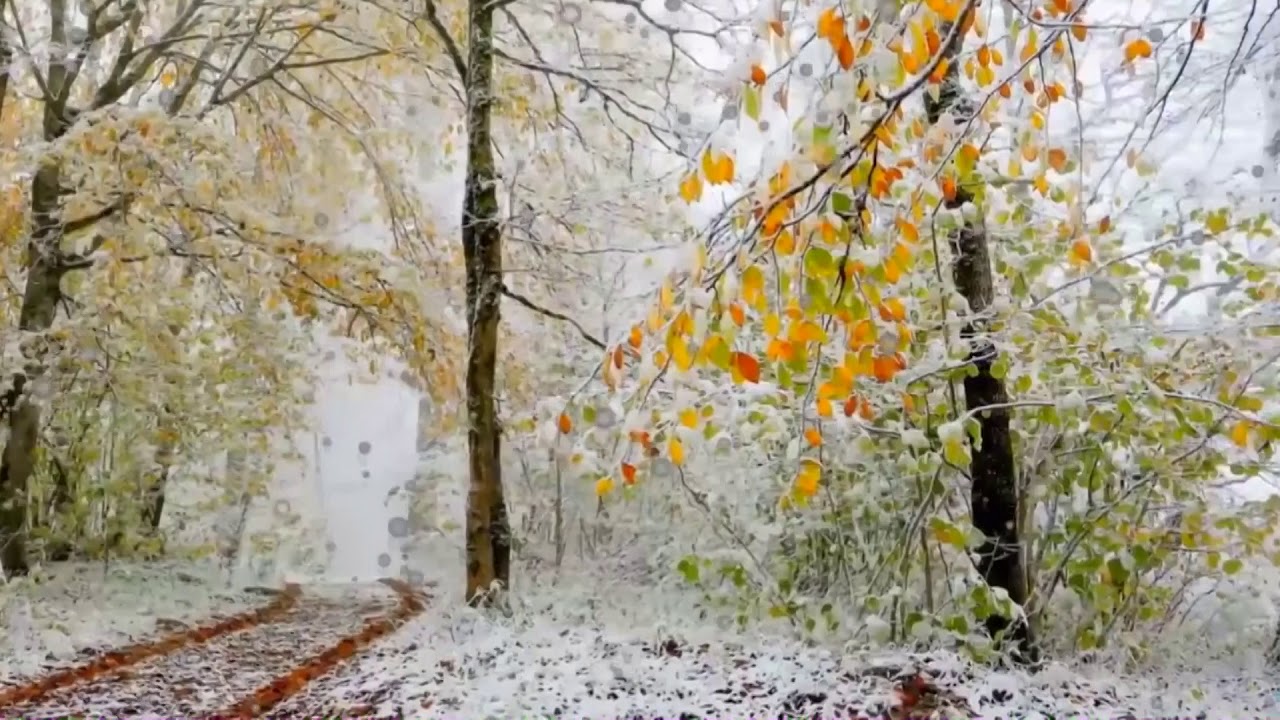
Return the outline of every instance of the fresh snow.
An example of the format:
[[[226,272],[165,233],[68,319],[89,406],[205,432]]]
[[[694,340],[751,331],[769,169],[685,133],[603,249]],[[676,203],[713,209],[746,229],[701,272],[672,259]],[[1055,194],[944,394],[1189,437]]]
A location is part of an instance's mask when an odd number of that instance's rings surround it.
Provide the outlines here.
[[[1279,714],[1280,682],[1260,665],[1228,661],[1126,674],[1109,664],[1051,663],[1037,674],[978,667],[955,654],[844,646],[832,641],[801,642],[765,628],[742,633],[698,612],[694,598],[680,588],[611,583],[579,573],[552,579],[549,572],[540,582],[521,581],[508,612],[465,609],[458,594],[437,586],[428,611],[308,691],[310,703],[386,716],[434,718],[571,717],[776,717],[781,714],[898,717],[895,677],[921,673],[950,699],[939,712],[987,718],[1263,718]],[[40,583],[23,581],[3,594],[7,634],[0,642],[0,685],[14,684],[43,666],[64,665],[84,649],[117,645],[155,633],[162,622],[191,621],[211,613],[230,614],[264,601],[262,596],[218,589],[225,584],[212,566],[147,565],[70,565]],[[306,591],[320,597],[343,597],[345,589],[319,584]]]
[[[0,586],[0,628],[0,688],[52,669],[73,665],[93,651],[111,650],[214,615],[232,615],[267,602],[265,595],[229,587],[222,572],[213,564],[168,562],[144,564],[111,562],[70,562]]]

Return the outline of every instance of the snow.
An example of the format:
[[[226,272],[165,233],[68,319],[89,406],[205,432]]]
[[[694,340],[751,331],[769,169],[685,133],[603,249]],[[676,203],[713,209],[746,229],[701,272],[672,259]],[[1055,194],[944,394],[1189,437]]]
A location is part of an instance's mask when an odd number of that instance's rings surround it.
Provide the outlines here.
[[[899,717],[903,679],[919,674],[939,691],[938,711],[953,716],[996,718],[1273,717],[1279,711],[1280,682],[1257,661],[1240,655],[1215,661],[1195,654],[1195,638],[1190,638],[1182,652],[1148,663],[1140,673],[1104,658],[1050,662],[1037,674],[977,665],[955,653],[847,644],[841,634],[821,634],[803,641],[781,622],[740,630],[728,614],[702,606],[694,592],[669,582],[626,583],[603,572],[521,573],[508,612],[466,609],[454,583],[436,586],[427,611],[311,689],[306,707],[364,708],[371,715],[432,718],[565,717],[722,717],[836,716]],[[187,622],[212,614],[230,614],[264,601],[261,596],[226,590],[222,576],[211,566],[167,564],[148,565],[67,565],[43,580],[18,582],[3,595],[7,632],[0,641],[0,686],[35,674],[41,665],[64,665],[87,648],[115,646],[156,633],[161,620]],[[351,586],[309,585],[305,593],[320,598],[353,598]]]
[[[222,572],[212,564],[170,562],[145,564],[71,562],[35,572],[31,577],[10,582],[0,592],[0,625],[6,630],[0,634],[0,686],[41,672],[50,667],[66,665],[88,651],[112,649],[152,636],[178,623],[186,624],[215,615],[231,615],[264,602],[262,595],[230,589]]]
[[[982,668],[953,653],[847,647],[819,638],[810,644],[788,637],[784,630],[741,633],[721,623],[698,618],[691,596],[674,588],[655,585],[640,587],[571,575],[522,588],[511,614],[483,613],[463,608],[448,592],[435,600],[428,612],[396,633],[379,654],[326,691],[339,707],[365,706],[375,697],[372,711],[381,717],[403,712],[405,717],[683,717],[778,717],[781,712],[832,717],[851,709],[872,718],[900,704],[893,676],[919,671],[952,697],[951,707],[967,715],[988,718],[1261,717],[1274,715],[1280,685],[1264,671],[1231,665],[1173,668],[1143,674],[1121,673],[1108,664],[1051,663],[1038,673]]]

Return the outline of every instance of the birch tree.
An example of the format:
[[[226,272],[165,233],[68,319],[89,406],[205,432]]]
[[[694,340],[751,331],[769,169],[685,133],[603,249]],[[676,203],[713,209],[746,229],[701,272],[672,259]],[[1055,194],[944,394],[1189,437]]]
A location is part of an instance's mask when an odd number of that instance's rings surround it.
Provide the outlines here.
[[[804,9],[764,7],[732,79],[740,89],[740,117],[712,135],[679,181],[680,194],[693,204],[710,188],[729,190],[727,202],[626,339],[612,340],[641,354],[615,386],[597,385],[592,392],[618,400],[630,413],[620,429],[576,428],[572,432],[616,438],[599,456],[605,500],[624,512],[645,494],[669,494],[704,522],[674,535],[683,549],[671,565],[713,598],[739,603],[741,621],[770,615],[814,631],[853,616],[859,635],[883,642],[946,637],[983,656],[998,648],[1032,661],[1038,649],[1150,653],[1189,610],[1195,579],[1231,577],[1276,559],[1266,538],[1276,503],[1225,505],[1215,499],[1225,473],[1257,477],[1269,463],[1274,387],[1260,381],[1274,364],[1272,337],[1241,304],[1224,303],[1217,323],[1189,326],[1153,317],[1156,288],[1185,289],[1210,255],[1246,296],[1269,297],[1273,265],[1241,257],[1238,243],[1274,233],[1269,222],[1212,198],[1189,206],[1183,223],[1153,221],[1140,206],[1161,172],[1158,147],[1145,141],[1180,65],[1202,39],[1205,18],[1196,4],[1157,18],[1115,18],[1083,1],[1003,4],[942,0],[906,5],[847,1]],[[1119,100],[1081,67],[1085,54],[1143,87],[1120,135],[1093,135],[1084,115],[1095,108],[1115,119]],[[778,128],[788,151],[760,153],[761,121]]]

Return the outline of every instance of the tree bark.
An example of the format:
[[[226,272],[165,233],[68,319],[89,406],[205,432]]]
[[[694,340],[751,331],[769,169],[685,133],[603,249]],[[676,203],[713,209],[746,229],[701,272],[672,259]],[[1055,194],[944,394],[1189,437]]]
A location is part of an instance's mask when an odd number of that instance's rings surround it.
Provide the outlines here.
[[[40,408],[33,398],[31,390],[44,371],[47,353],[46,339],[41,336],[52,327],[61,295],[60,280],[65,271],[60,264],[59,244],[62,236],[60,168],[56,163],[46,162],[38,170],[33,180],[31,201],[32,227],[27,249],[25,285],[19,319],[19,332],[35,337],[24,338],[23,354],[25,366],[11,376],[11,389],[18,389],[8,415],[9,435],[0,459],[0,562],[6,577],[26,575],[29,571],[26,547],[27,490],[34,468],[41,416]]]
[[[971,443],[972,521],[985,538],[978,550],[978,569],[988,586],[1005,590],[1012,602],[1024,607],[1028,598],[1022,541],[1019,534],[1017,480],[1008,408],[979,411],[980,443]],[[968,301],[970,318],[961,329],[961,339],[969,346],[968,359],[973,367],[963,384],[967,410],[1009,403],[1009,397],[1002,381],[991,374],[998,352],[979,317],[989,309],[994,297],[994,280],[986,230],[980,219],[967,222],[949,236],[953,279],[958,291]],[[962,43],[957,40],[944,49],[949,66],[937,99],[926,96],[926,110],[929,122],[936,125],[947,113],[955,116],[962,122],[976,110],[962,97],[958,73]],[[1029,664],[1039,660],[1033,629],[1026,621],[1013,621],[1000,615],[991,615],[984,624],[992,637],[1013,643],[1014,659]],[[953,198],[945,201],[945,208],[956,210],[975,200],[970,190],[959,184]],[[943,26],[942,33],[949,37],[951,26]]]
[[[468,58],[465,70],[468,140],[462,235],[466,272],[466,301],[468,316],[468,353],[466,389],[470,481],[466,525],[466,599],[469,604],[488,603],[493,596],[488,592],[495,582],[504,589],[509,583],[510,534],[501,473],[501,437],[495,397],[497,349],[502,281],[502,244],[491,133],[493,54],[493,3],[486,0],[470,0]]]

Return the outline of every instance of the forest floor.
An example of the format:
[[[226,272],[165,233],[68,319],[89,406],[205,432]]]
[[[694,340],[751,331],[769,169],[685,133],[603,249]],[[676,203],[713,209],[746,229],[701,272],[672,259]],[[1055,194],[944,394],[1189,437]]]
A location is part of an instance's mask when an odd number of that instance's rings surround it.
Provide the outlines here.
[[[651,589],[617,587],[603,593],[578,587],[531,587],[506,615],[467,610],[446,592],[395,583],[344,586],[311,584],[229,591],[215,573],[174,566],[77,567],[62,571],[50,581],[0,591],[0,608],[7,631],[0,639],[0,718],[101,717],[339,717],[486,718],[552,716],[580,718],[901,717],[906,703],[915,715],[996,718],[1271,718],[1280,716],[1280,684],[1265,673],[1227,667],[1123,676],[1104,668],[1054,663],[1035,675],[979,669],[950,654],[852,653],[771,637],[742,636],[704,623]],[[929,690],[921,696],[909,688],[922,679]]]

